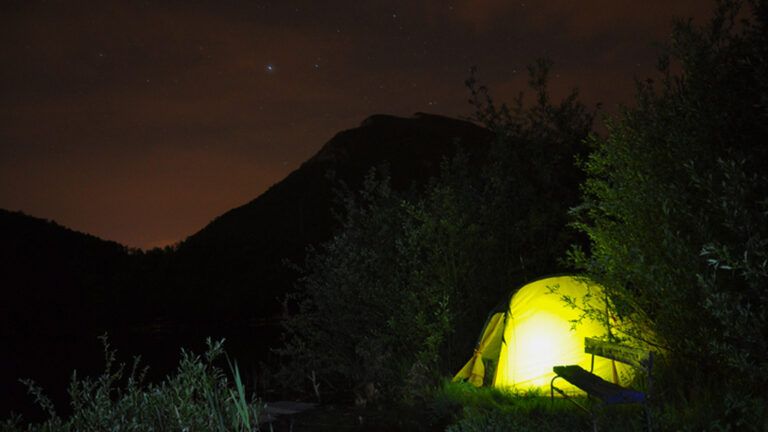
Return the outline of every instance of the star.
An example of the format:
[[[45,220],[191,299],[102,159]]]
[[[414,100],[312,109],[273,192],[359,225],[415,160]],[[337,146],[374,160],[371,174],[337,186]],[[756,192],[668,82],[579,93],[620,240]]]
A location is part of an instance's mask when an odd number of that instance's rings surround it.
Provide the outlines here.
[[[275,71],[274,65],[270,64],[267,64],[265,68],[266,72],[271,73]]]

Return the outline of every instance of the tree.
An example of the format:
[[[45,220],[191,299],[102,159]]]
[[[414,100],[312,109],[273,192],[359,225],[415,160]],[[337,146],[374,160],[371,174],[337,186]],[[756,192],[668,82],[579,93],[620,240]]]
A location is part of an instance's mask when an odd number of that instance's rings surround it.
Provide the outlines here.
[[[299,312],[287,321],[287,343],[282,352],[290,356],[289,377],[319,376],[324,392],[332,394],[358,392],[361,399],[374,399],[374,393],[389,399],[398,392],[409,367],[408,362],[415,363],[417,357],[435,343],[420,345],[432,334],[442,334],[432,316],[439,314],[442,299],[429,293],[428,287],[411,290],[410,278],[418,272],[422,262],[407,239],[416,222],[412,211],[402,195],[391,190],[386,170],[371,170],[358,197],[348,192],[343,194],[345,213],[339,234],[316,250],[310,251],[300,283]],[[367,396],[363,394],[366,387],[372,388]]]
[[[699,422],[685,426],[699,429],[713,421],[732,428],[766,428],[765,389],[768,370],[768,180],[765,169],[768,159],[768,80],[766,32],[766,2],[754,1],[746,15],[737,1],[721,1],[713,20],[700,29],[688,21],[677,22],[665,54],[660,59],[661,82],[638,83],[637,106],[608,121],[608,137],[591,137],[594,150],[584,165],[588,176],[584,189],[583,204],[575,210],[578,227],[590,237],[590,251],[573,248],[572,260],[605,286],[619,314],[635,322],[637,330],[624,336],[639,337],[644,329],[653,329],[656,344],[668,351],[667,393],[657,396],[689,406],[699,406]]]
[[[373,171],[360,194],[343,193],[345,208],[341,229],[331,241],[309,254],[297,295],[300,300],[299,313],[287,319],[287,344],[281,352],[290,358],[288,370],[295,377],[316,376],[326,389],[371,394],[373,389],[386,399],[412,399],[430,390],[442,374],[455,373],[471,352],[487,312],[525,280],[558,271],[558,258],[563,256],[574,236],[567,234],[567,210],[577,202],[580,173],[573,159],[585,150],[583,142],[591,126],[592,116],[578,101],[575,93],[558,105],[552,104],[545,87],[550,64],[542,61],[531,69],[531,84],[537,95],[536,104],[525,108],[520,97],[512,108],[495,106],[486,89],[468,81],[477,119],[494,132],[496,139],[480,158],[469,157],[482,149],[460,149],[442,164],[441,174],[422,189],[406,194],[392,192],[385,172]]]

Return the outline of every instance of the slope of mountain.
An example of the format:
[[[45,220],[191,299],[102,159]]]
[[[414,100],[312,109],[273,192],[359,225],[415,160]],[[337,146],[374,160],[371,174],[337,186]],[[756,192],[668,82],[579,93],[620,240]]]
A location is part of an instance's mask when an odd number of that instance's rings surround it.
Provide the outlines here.
[[[51,331],[59,333],[64,330],[74,332],[86,325],[93,325],[102,318],[95,304],[104,304],[113,293],[117,275],[123,271],[129,259],[126,248],[117,243],[104,240],[60,226],[54,222],[32,217],[19,212],[11,212],[0,209],[0,261],[4,270],[0,273],[3,303],[0,307],[0,331],[7,336],[12,329],[16,335],[23,335],[28,327],[37,333]],[[90,309],[71,314],[82,304],[88,304]]]
[[[58,402],[63,401],[68,377],[72,370],[93,370],[98,366],[100,355],[97,336],[115,325],[120,276],[126,274],[131,258],[122,245],[68,229],[50,221],[0,209],[0,340],[3,344],[0,354],[0,419],[5,419],[11,410],[28,416],[40,414],[17,379],[32,378],[44,385],[48,395]]]
[[[0,255],[3,304],[1,321],[4,334],[24,335],[28,328],[39,334],[52,329],[56,334],[85,327],[112,328],[121,325],[144,324],[159,317],[178,322],[240,326],[242,319],[264,318],[280,313],[280,301],[295,281],[296,275],[285,262],[302,263],[306,248],[330,238],[336,224],[333,215],[334,190],[342,181],[352,190],[358,190],[366,173],[373,167],[387,163],[394,189],[402,190],[438,174],[441,161],[461,146],[473,158],[482,155],[492,137],[490,132],[469,122],[428,114],[416,114],[412,119],[379,114],[369,117],[359,127],[338,133],[315,156],[253,201],[225,213],[180,244],[176,250],[130,253],[121,245],[67,229],[51,222],[0,209]]]
[[[360,127],[338,133],[312,158],[253,201],[225,213],[174,249],[130,252],[123,246],[65,228],[52,222],[0,209],[0,338],[5,344],[0,353],[0,420],[12,409],[28,417],[40,414],[16,379],[30,377],[41,383],[60,409],[66,413],[66,385],[73,368],[80,374],[99,372],[102,357],[96,336],[108,331],[113,345],[122,353],[142,355],[157,378],[176,365],[180,346],[200,350],[206,337],[227,338],[227,351],[246,365],[264,360],[279,338],[278,322],[284,295],[293,288],[297,275],[286,262],[303,263],[306,248],[331,238],[337,223],[333,216],[334,190],[342,180],[352,190],[358,190],[369,169],[387,163],[394,188],[402,190],[438,174],[441,161],[461,146],[475,162],[484,154],[493,134],[469,122],[434,115],[418,114],[411,119],[377,114],[365,120]]]
[[[183,308],[199,320],[210,317],[220,322],[221,317],[236,318],[272,316],[280,312],[280,302],[285,293],[292,288],[296,275],[285,262],[302,263],[306,247],[330,238],[336,223],[333,216],[334,188],[342,181],[355,191],[359,188],[365,175],[371,168],[386,163],[395,189],[404,189],[413,184],[419,184],[438,174],[441,161],[461,146],[472,158],[483,154],[493,136],[490,132],[469,122],[429,114],[417,114],[411,119],[378,114],[365,120],[360,127],[339,133],[302,166],[254,200],[220,216],[199,232],[191,236],[180,245],[172,260],[174,299],[183,299],[189,305]],[[329,178],[328,172],[333,172],[335,179]]]

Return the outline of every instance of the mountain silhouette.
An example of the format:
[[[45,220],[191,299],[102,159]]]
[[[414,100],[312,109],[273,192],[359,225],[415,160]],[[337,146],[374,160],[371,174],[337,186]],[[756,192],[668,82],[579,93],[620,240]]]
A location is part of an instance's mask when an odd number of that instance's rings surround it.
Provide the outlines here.
[[[77,332],[81,327],[97,325],[101,319],[98,305],[104,304],[113,293],[118,277],[127,267],[130,259],[125,247],[120,244],[68,229],[53,222],[28,216],[20,212],[11,212],[0,209],[0,261],[2,265],[2,305],[0,309],[0,334],[8,338],[12,329],[15,334],[24,334],[28,331],[66,333]],[[81,304],[89,304],[90,308],[73,315],[73,310],[78,310]]]
[[[97,371],[101,356],[96,336],[107,330],[112,319],[109,315],[117,309],[120,281],[132,266],[132,258],[123,246],[63,227],[51,221],[35,218],[19,212],[0,210],[0,340],[4,343],[0,353],[0,419],[7,417],[11,411],[22,413],[26,419],[40,414],[39,410],[33,409],[31,401],[18,379],[31,378],[44,385],[49,395],[62,406],[68,378],[73,369],[92,372]]]
[[[171,260],[171,280],[167,285],[173,287],[173,294],[165,301],[183,301],[188,304],[182,309],[203,322],[207,316],[220,322],[220,317],[238,318],[275,316],[281,312],[280,303],[285,293],[292,288],[297,274],[285,262],[303,263],[305,249],[330,238],[337,224],[333,214],[334,190],[342,182],[353,190],[360,189],[365,174],[373,167],[387,164],[394,190],[401,190],[420,184],[439,173],[441,161],[452,154],[460,145],[471,155],[481,155],[492,137],[490,132],[472,123],[440,116],[418,113],[412,119],[379,114],[369,117],[357,128],[340,132],[299,168],[253,201],[225,213],[179,245]]]
[[[72,370],[98,372],[101,356],[96,336],[108,331],[113,344],[124,353],[141,354],[159,375],[166,372],[177,363],[179,346],[200,349],[205,337],[227,337],[228,351],[244,362],[263,360],[278,340],[283,298],[293,288],[298,275],[291,263],[302,264],[308,247],[330,239],[339,223],[334,216],[335,189],[344,184],[351,190],[358,190],[370,168],[387,165],[393,189],[404,190],[424,184],[429,178],[439,174],[441,162],[461,147],[468,155],[471,163],[479,164],[494,134],[471,122],[417,112],[411,119],[379,114],[367,118],[359,127],[338,133],[313,156],[284,179],[247,204],[228,211],[173,248],[138,251],[17,212],[0,210],[0,289],[3,297],[0,309],[1,333],[8,349],[0,355],[0,419],[13,410],[29,417],[31,404],[17,378],[34,377],[66,411],[65,384]]]

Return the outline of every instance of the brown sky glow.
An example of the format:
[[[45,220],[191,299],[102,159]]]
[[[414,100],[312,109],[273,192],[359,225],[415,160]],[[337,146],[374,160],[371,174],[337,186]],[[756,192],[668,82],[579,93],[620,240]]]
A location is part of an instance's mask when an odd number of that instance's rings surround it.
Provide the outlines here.
[[[199,230],[217,215],[250,201],[313,155],[335,132],[354,127],[372,113],[410,115],[420,111],[459,117],[471,114],[463,84],[472,65],[479,66],[479,79],[490,87],[497,100],[508,100],[526,85],[525,66],[541,56],[555,61],[552,89],[560,95],[577,86],[588,104],[603,102],[608,111],[631,100],[634,77],[652,76],[656,55],[652,42],[666,40],[673,17],[692,17],[702,23],[713,4],[700,0],[658,1],[599,0],[582,2],[564,0],[512,2],[496,0],[338,1],[84,2],[44,1],[3,1],[0,10],[0,208],[21,211],[133,247],[146,248],[174,243]]]

